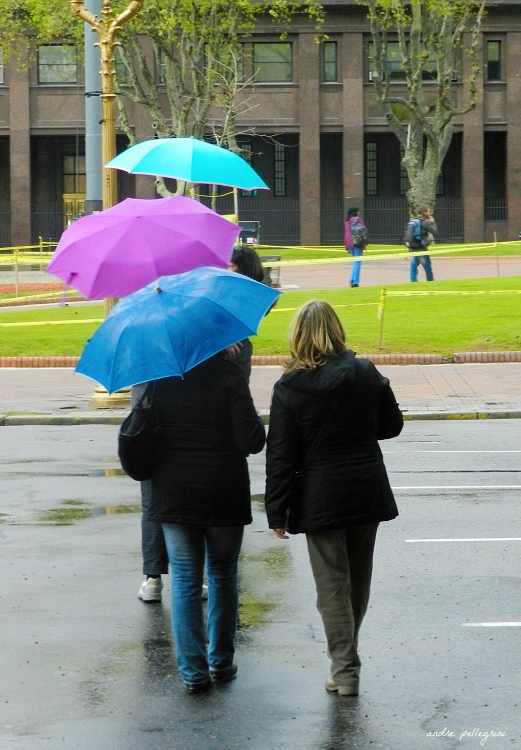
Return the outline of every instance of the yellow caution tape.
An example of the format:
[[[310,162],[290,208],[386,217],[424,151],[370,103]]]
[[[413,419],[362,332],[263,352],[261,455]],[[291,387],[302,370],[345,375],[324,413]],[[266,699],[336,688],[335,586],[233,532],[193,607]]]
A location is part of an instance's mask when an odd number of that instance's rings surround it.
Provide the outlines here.
[[[0,323],[0,327],[6,328],[9,327],[37,326],[54,325],[83,324],[102,323],[104,319],[80,319],[76,320],[67,320],[23,322]]]
[[[432,291],[387,291],[386,296],[402,297],[419,296],[434,296],[451,295],[468,296],[494,294],[521,294],[521,290],[475,290],[471,291],[459,290],[449,290],[445,291],[439,290],[434,290]]]

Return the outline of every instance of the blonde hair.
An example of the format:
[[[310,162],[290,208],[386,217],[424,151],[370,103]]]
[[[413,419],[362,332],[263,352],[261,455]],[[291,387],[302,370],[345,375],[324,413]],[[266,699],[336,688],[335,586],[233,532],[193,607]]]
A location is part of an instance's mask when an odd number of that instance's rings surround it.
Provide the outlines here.
[[[290,359],[284,367],[286,373],[301,369],[314,369],[325,364],[328,358],[342,353],[346,348],[346,334],[336,313],[327,302],[320,300],[312,300],[301,307],[296,314],[291,325],[289,339]]]

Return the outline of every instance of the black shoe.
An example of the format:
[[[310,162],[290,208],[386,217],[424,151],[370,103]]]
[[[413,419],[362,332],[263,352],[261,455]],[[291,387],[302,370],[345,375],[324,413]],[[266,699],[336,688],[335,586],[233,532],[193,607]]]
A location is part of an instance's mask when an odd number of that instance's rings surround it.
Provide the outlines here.
[[[210,670],[211,677],[214,682],[225,682],[233,679],[236,675],[238,669],[236,664],[231,664],[231,665],[222,669],[216,670]]]
[[[351,283],[351,288],[358,288],[359,286],[359,285],[352,282]]]
[[[190,683],[185,683],[188,694],[200,694],[206,692],[212,687],[213,683],[211,678],[207,678],[206,680]]]

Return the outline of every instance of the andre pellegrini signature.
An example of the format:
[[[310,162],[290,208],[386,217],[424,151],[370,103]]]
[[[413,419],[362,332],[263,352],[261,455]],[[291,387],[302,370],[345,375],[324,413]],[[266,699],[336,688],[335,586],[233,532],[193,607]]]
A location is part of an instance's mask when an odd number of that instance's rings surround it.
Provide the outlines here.
[[[480,740],[480,745],[484,745],[489,737],[505,737],[507,732],[495,730],[483,731],[478,727],[476,727],[471,730],[466,730],[459,732],[454,732],[447,728],[440,731],[430,731],[427,733],[427,737],[459,737],[459,742],[467,738],[475,738]]]

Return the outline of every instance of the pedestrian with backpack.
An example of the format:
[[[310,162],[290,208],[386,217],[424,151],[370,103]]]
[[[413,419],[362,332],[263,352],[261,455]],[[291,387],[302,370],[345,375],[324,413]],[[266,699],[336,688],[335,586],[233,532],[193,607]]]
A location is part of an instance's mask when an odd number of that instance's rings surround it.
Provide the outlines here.
[[[359,215],[359,207],[349,207],[347,213],[345,228],[345,246],[350,255],[357,257],[362,255],[367,245],[368,236],[366,227]],[[360,280],[361,261],[354,261],[353,264],[350,284],[352,288],[358,288]]]
[[[410,252],[415,252],[423,248],[427,249],[430,244],[434,241],[437,234],[437,226],[433,217],[430,208],[424,206],[419,209],[418,215],[410,220],[407,225],[404,238],[404,243],[408,248]],[[434,281],[430,255],[412,256],[410,266],[410,278],[411,282],[417,282],[418,266],[420,263],[426,272],[426,281]]]

